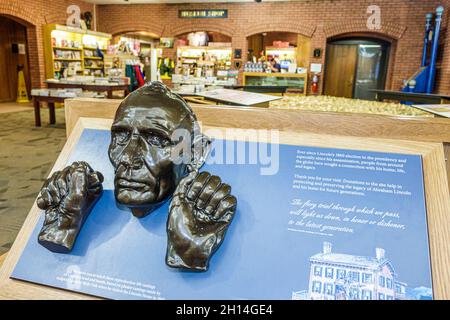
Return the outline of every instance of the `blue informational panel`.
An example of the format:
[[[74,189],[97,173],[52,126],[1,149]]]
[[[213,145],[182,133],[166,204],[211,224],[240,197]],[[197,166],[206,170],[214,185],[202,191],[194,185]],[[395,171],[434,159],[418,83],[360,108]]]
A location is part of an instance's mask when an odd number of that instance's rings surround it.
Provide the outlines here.
[[[398,299],[432,299],[431,275],[421,156],[284,145],[274,145],[217,140],[213,141],[214,151],[210,158],[217,162],[220,149],[229,155],[233,151],[244,152],[247,161],[233,161],[241,164],[207,163],[202,169],[217,175],[231,185],[238,200],[237,212],[223,243],[211,260],[209,271],[202,273],[185,272],[167,267],[165,261],[167,240],[166,229],[168,203],[144,219],[138,219],[116,205],[113,192],[113,169],[108,159],[109,131],[87,129],[83,133],[68,161],[85,160],[105,175],[104,193],[86,221],[71,254],[58,254],[50,252],[37,243],[37,237],[43,222],[42,215],[12,274],[14,278],[113,299]],[[248,150],[258,150],[259,155],[265,154],[264,161],[249,161]]]

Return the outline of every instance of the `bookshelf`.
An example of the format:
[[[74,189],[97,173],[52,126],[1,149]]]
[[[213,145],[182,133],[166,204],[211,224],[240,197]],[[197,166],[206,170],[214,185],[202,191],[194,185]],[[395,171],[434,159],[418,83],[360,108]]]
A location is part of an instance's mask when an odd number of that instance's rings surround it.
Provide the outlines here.
[[[104,76],[104,60],[103,56],[106,52],[111,36],[110,34],[81,29],[55,24],[49,24],[44,26],[44,46],[46,79],[56,79],[79,75],[85,75]]]

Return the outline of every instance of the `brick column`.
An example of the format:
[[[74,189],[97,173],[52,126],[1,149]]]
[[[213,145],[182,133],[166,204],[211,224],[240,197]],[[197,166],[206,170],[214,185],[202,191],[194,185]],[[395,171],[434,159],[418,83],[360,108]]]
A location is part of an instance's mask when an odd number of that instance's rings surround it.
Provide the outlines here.
[[[247,61],[247,38],[241,33],[237,34],[232,37],[232,69],[235,69],[234,64],[235,61],[240,61],[241,63],[241,67],[239,70],[238,83],[241,84],[242,82],[242,75],[244,63]],[[236,49],[241,49],[242,53],[241,59],[234,59],[234,50]]]

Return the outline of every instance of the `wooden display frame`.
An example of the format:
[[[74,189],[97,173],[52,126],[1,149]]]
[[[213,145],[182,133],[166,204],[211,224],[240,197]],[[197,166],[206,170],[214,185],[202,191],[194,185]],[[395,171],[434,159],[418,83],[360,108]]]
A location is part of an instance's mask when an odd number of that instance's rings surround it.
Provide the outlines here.
[[[373,138],[367,138],[309,133],[298,129],[294,130],[288,125],[280,127],[280,143],[295,145],[348,149],[421,155],[423,160],[424,180],[433,282],[434,299],[450,299],[450,252],[449,248],[450,238],[450,202],[449,189],[447,184],[444,151],[442,143]],[[10,279],[11,274],[39,218],[40,210],[34,204],[9,253],[0,271],[0,299],[94,299],[94,297],[36,284]],[[84,101],[73,99],[67,106],[66,111],[69,137],[50,174],[56,170],[62,169],[65,165],[82,132],[86,128],[109,130],[117,104],[112,100],[108,100],[109,104],[107,115],[110,119],[88,118],[80,116],[83,109],[87,114],[100,111],[88,108],[89,104],[98,103],[92,100]],[[256,110],[249,112],[240,108],[202,107],[194,107],[205,129],[213,127],[219,129],[230,127],[239,128],[248,128],[249,122],[256,129],[271,129],[272,125],[266,124],[264,119],[258,118],[260,125],[256,125],[254,118]],[[241,112],[240,117],[234,118],[234,126],[228,126],[226,117],[220,115],[239,112],[239,108]],[[261,114],[268,111],[258,109]],[[209,113],[211,109],[217,112]]]
[[[194,105],[192,107],[199,120],[210,126],[214,126],[234,128],[255,128],[278,129],[283,131],[302,132],[321,134],[347,136],[366,138],[397,139],[410,141],[431,142],[443,143],[447,172],[447,179],[450,187],[450,120],[445,118],[423,118],[407,116],[391,116],[367,114],[323,112],[273,109],[250,107],[220,106]],[[86,98],[65,99],[66,132],[69,137],[79,117],[103,118],[112,119],[121,101],[113,100]]]
[[[260,72],[244,72],[243,75],[243,85],[245,86],[247,83],[247,77],[278,77],[291,78],[295,78],[304,79],[304,84],[303,88],[302,93],[297,95],[306,96],[307,92],[308,84],[308,76],[306,73],[302,74],[286,73],[280,73],[276,72],[272,73]],[[296,89],[296,86],[291,88]]]

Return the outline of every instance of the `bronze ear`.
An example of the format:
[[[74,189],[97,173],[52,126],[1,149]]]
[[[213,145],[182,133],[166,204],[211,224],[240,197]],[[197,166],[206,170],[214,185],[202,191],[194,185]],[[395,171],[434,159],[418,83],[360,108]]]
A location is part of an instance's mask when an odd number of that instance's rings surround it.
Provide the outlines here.
[[[208,156],[211,149],[211,142],[210,138],[205,135],[201,133],[197,132],[194,136],[192,155],[191,169],[193,170],[197,170],[201,168],[205,162]]]

